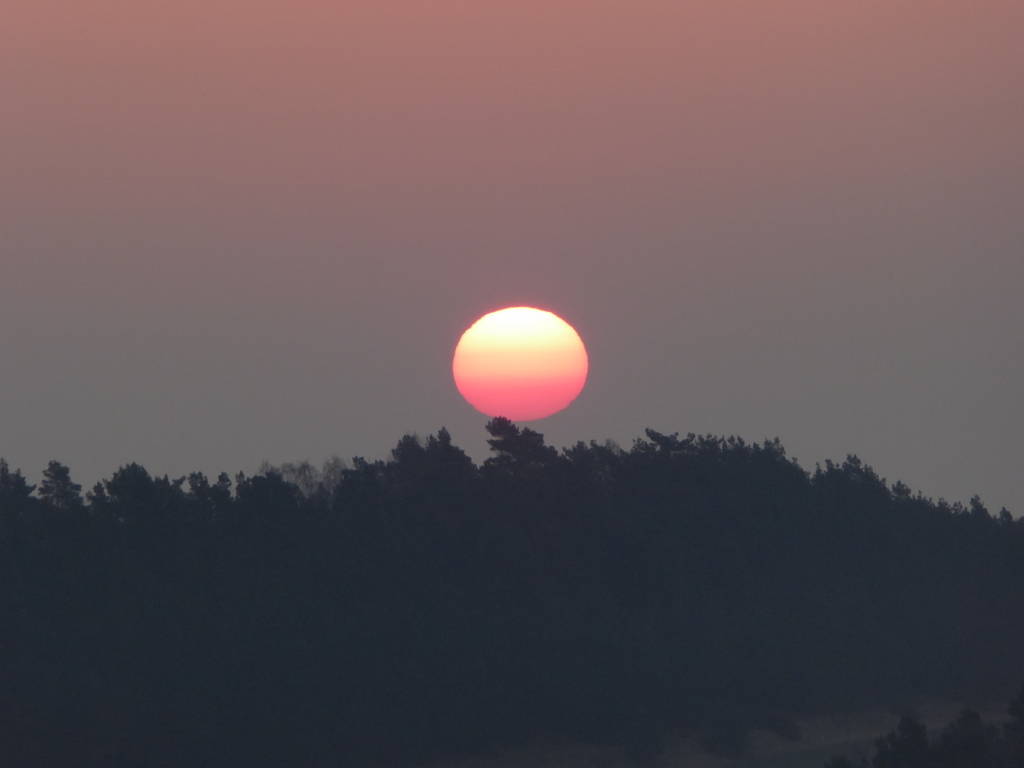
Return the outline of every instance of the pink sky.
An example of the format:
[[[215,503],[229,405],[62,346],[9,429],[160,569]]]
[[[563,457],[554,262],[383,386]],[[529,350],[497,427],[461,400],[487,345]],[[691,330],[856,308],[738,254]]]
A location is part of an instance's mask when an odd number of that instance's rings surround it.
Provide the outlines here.
[[[450,355],[462,331],[482,313],[515,303],[552,308],[578,328],[592,355],[589,386],[568,412],[536,425],[556,446],[590,438],[629,441],[645,428],[735,434],[754,440],[778,435],[805,465],[855,452],[890,479],[957,500],[976,494],[1024,513],[1022,453],[1024,363],[1024,3],[999,0],[708,2],[127,2],[38,1],[6,9],[0,31],[0,342],[0,453],[35,479],[49,458],[61,459],[88,484],[133,459],[157,473],[254,469],[260,461],[384,454],[404,433],[450,427],[457,443],[483,456],[482,422],[450,381]]]

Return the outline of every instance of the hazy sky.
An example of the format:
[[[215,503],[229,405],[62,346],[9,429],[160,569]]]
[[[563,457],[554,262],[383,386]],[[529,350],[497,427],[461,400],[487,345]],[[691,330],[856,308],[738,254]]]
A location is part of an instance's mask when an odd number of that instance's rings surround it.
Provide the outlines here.
[[[432,433],[444,425],[477,460],[486,454],[484,418],[463,402],[451,380],[451,355],[462,331],[483,313],[518,303],[553,310],[577,327],[591,355],[589,386],[567,412],[533,424],[555,446],[611,437],[626,447],[645,429],[779,438],[805,467],[854,452],[887,478],[953,502],[979,493],[991,508],[1024,513],[1024,8],[1020,0],[722,0],[651,2],[616,0],[201,0],[37,0],[3,4],[0,18],[0,453],[35,482],[49,459],[60,459],[87,486],[132,460],[159,474],[253,470],[263,461],[385,456],[405,432]]]

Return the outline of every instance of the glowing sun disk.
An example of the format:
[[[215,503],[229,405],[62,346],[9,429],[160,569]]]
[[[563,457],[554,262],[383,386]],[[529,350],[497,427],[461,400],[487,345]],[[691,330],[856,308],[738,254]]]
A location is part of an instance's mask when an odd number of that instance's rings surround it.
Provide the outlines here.
[[[488,314],[481,318],[464,333],[456,349],[453,361],[453,374],[459,391],[470,404],[485,414],[523,421],[543,418],[563,409],[576,398],[584,386],[588,370],[587,353],[580,337],[568,323],[550,312],[527,307],[513,307]]]

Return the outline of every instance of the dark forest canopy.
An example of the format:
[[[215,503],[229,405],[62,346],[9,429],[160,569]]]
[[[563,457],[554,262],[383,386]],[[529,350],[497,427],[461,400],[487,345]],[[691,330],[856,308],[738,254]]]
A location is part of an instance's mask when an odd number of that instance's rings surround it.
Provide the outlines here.
[[[0,742],[11,765],[315,766],[426,759],[450,753],[485,752],[536,740],[574,739],[624,746],[638,758],[653,756],[668,735],[693,735],[718,751],[740,750],[748,730],[765,727],[795,737],[794,717],[932,696],[965,700],[1007,695],[1024,677],[1024,526],[1004,510],[993,517],[978,499],[951,506],[887,483],[855,457],[808,472],[787,457],[778,441],[750,445],[737,438],[648,433],[628,450],[592,442],[557,451],[538,433],[498,418],[487,425],[493,455],[479,467],[441,431],[424,439],[404,436],[387,460],[267,469],[252,477],[155,477],[133,463],[82,495],[66,467],[52,461],[37,489],[0,462]]]
[[[1020,768],[1024,763],[1024,685],[1006,710],[1011,718],[1000,726],[985,722],[975,710],[965,709],[958,718],[934,734],[929,734],[926,726],[913,716],[906,715],[902,717],[897,727],[874,742],[874,754],[870,761],[866,757],[858,761],[842,756],[835,756],[825,764],[825,768]]]

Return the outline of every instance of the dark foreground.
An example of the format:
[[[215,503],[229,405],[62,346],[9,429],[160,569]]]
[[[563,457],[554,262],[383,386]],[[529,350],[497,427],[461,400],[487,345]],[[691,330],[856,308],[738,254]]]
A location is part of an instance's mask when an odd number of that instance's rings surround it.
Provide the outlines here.
[[[82,498],[65,468],[53,463],[34,493],[19,474],[0,465],[0,750],[7,765],[243,767],[410,764],[452,754],[492,755],[534,744],[572,742],[611,748],[638,762],[654,760],[676,737],[687,737],[719,755],[739,755],[752,731],[796,738],[796,719],[860,708],[896,707],[919,696],[966,702],[1002,697],[1024,671],[1024,523],[1004,512],[993,517],[976,498],[966,507],[936,502],[881,479],[855,458],[808,473],[786,457],[780,444],[748,445],[737,439],[649,434],[627,451],[591,443],[556,452],[535,433],[497,419],[488,426],[495,455],[479,468],[442,432],[423,441],[404,437],[387,462],[359,461],[333,475],[295,466],[250,477],[152,478],[140,465],[127,466]]]

